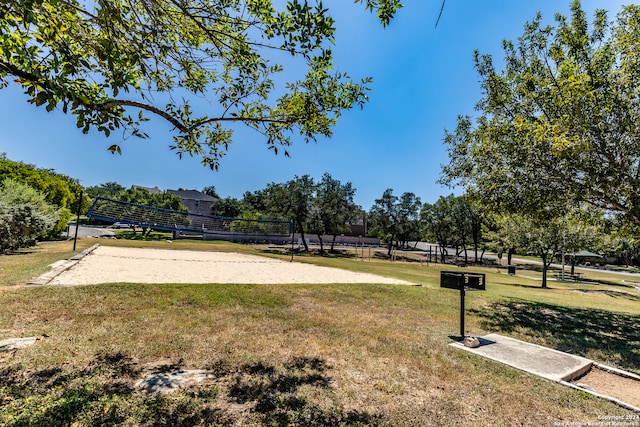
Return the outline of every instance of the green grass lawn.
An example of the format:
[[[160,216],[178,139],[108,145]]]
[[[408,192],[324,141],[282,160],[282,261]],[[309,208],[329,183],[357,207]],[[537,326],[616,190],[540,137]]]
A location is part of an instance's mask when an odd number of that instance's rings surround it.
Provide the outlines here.
[[[422,286],[366,285],[176,285],[117,284],[73,287],[32,287],[16,286],[47,270],[49,263],[72,256],[72,242],[45,243],[23,254],[0,257],[0,338],[39,336],[35,345],[0,355],[0,426],[145,425],[151,426],[246,425],[446,425],[552,425],[557,422],[597,422],[600,415],[631,415],[619,406],[451,347],[449,336],[459,333],[459,293],[438,287],[440,270],[462,269],[438,264],[355,259],[344,256],[323,257],[295,256],[297,261],[367,272],[411,281]],[[462,268],[487,274],[487,291],[466,293],[466,333],[478,335],[499,333],[576,354],[631,371],[640,372],[640,297],[633,287],[624,284],[622,276],[603,273],[585,274],[592,284],[549,282],[550,289],[540,289],[540,272],[520,269],[515,277],[497,272],[496,268]],[[136,390],[133,384],[146,374],[180,369],[202,369],[213,374],[202,382],[164,396],[148,396]],[[261,248],[218,242],[155,242],[83,239],[78,242],[78,252],[95,243],[183,249],[238,251],[261,254]],[[289,260],[288,255],[264,254]]]

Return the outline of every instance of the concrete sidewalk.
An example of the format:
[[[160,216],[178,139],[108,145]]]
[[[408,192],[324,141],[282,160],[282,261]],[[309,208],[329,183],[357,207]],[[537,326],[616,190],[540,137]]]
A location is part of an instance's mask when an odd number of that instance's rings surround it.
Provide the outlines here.
[[[465,347],[462,342],[455,342],[450,345],[485,357],[545,378],[555,381],[569,381],[582,375],[590,369],[593,363],[591,360],[534,344],[525,342],[497,334],[491,334],[478,338],[481,346],[474,348]]]

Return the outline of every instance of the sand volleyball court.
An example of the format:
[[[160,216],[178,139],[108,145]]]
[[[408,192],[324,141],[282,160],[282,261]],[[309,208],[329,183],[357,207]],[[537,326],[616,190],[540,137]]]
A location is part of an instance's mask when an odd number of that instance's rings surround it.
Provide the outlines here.
[[[83,285],[120,282],[137,283],[220,283],[265,284],[287,284],[304,283],[308,284],[353,283],[409,284],[409,282],[366,273],[353,272],[336,268],[323,267],[297,262],[289,262],[260,256],[238,253],[180,250],[128,248],[105,246],[95,246],[78,262],[66,268],[47,283],[54,285]]]

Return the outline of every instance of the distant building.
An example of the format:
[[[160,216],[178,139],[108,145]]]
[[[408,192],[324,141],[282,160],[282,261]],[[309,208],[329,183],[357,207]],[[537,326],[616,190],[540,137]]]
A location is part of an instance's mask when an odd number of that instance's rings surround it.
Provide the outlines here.
[[[354,220],[348,224],[349,231],[345,232],[345,235],[354,236],[368,236],[368,228],[366,212],[361,210],[359,217]]]
[[[195,190],[166,190],[166,192],[178,197],[181,199],[184,205],[189,211],[191,213],[207,215],[211,215],[211,207],[218,199],[205,193]]]
[[[163,191],[161,190],[157,187],[149,187],[137,185],[133,185],[132,188],[135,190],[139,189],[146,190],[148,193],[153,194],[163,194]]]

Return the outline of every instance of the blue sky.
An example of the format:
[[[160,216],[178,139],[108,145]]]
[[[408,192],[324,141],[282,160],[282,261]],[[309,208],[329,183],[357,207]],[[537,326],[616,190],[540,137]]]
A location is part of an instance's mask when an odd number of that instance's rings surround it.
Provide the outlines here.
[[[75,126],[75,118],[58,111],[48,113],[27,103],[25,98],[15,86],[0,90],[0,150],[10,159],[54,170],[77,179],[84,187],[114,181],[128,187],[135,184],[166,189],[199,189],[213,184],[220,195],[241,198],[244,192],[261,189],[271,182],[283,182],[306,173],[318,180],[326,172],[343,182],[351,182],[357,190],[355,201],[367,210],[390,187],[396,195],[412,191],[425,202],[435,202],[439,196],[450,194],[454,190],[437,185],[441,165],[449,161],[442,141],[445,128],[454,129],[458,115],[474,115],[474,106],[480,98],[480,90],[472,59],[473,50],[493,54],[497,64],[502,55],[501,44],[503,39],[515,40],[522,34],[524,24],[541,11],[545,21],[551,23],[557,11],[569,16],[569,0],[447,0],[437,29],[435,25],[441,6],[441,0],[405,0],[403,8],[386,30],[360,6],[345,0],[324,1],[336,20],[336,45],[333,49],[337,68],[357,78],[371,75],[374,79],[369,103],[362,109],[349,110],[341,118],[331,138],[306,145],[300,138],[289,149],[291,157],[275,156],[256,133],[238,132],[218,172],[202,167],[198,159],[185,157],[181,160],[167,147],[173,142],[168,127],[158,118],[152,118],[145,129],[152,138],[144,140],[131,138],[124,141],[117,135],[107,138],[94,132],[84,136]],[[582,5],[591,20],[594,8],[609,9],[611,18],[629,1],[605,0],[583,0]],[[122,143],[123,155],[112,155],[106,148],[115,143]]]

